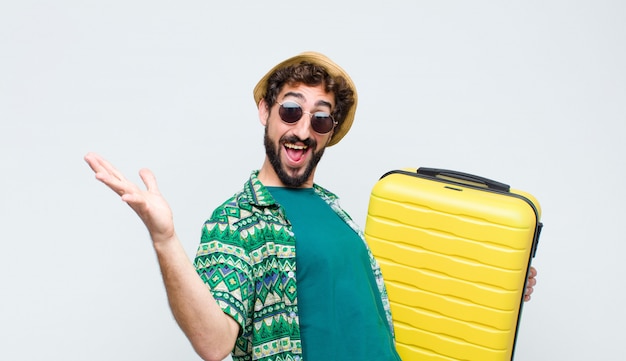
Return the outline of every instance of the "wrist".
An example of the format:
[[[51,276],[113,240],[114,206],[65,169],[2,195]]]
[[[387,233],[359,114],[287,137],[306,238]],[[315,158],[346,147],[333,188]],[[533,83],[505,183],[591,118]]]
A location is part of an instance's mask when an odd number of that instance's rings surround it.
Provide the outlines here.
[[[157,252],[166,250],[170,249],[178,244],[178,240],[177,235],[174,233],[170,235],[165,235],[161,234],[157,235],[151,234],[151,238],[152,240],[153,246]]]

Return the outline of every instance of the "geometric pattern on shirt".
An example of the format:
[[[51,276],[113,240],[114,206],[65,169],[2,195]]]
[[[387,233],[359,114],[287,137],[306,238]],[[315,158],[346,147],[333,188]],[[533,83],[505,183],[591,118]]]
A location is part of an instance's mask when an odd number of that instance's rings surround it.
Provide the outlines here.
[[[295,250],[295,240],[291,225],[285,217],[284,209],[278,206],[272,196],[257,178],[258,171],[253,171],[242,190],[218,207],[203,227],[201,240],[194,262],[197,271],[224,312],[232,317],[241,325],[242,333],[237,339],[232,353],[233,361],[253,360],[272,361],[293,361],[302,360],[297,300]],[[315,184],[314,189],[348,225],[354,229],[365,242],[362,232],[338,203],[338,197]],[[366,244],[380,293],[390,321],[390,315],[386,293],[378,265]]]

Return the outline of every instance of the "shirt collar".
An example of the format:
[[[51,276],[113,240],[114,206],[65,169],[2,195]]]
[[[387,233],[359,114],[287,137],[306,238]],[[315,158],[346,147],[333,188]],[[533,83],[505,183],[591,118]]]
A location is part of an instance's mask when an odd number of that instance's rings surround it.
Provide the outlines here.
[[[245,195],[245,201],[255,206],[264,207],[268,207],[276,205],[276,201],[268,190],[258,178],[259,170],[254,170],[251,174],[249,180],[245,183],[243,191]],[[313,188],[318,195],[328,203],[331,203],[337,200],[337,196],[324,188],[316,184],[313,184]]]

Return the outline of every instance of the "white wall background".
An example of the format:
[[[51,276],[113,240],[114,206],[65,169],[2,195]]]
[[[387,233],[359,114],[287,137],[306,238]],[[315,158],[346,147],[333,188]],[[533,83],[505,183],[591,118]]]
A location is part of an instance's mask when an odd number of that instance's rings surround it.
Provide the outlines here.
[[[354,128],[340,144],[328,150],[317,172],[317,181],[342,196],[344,206],[363,226],[370,189],[381,174],[396,167],[429,166],[455,169],[494,178],[534,194],[542,204],[545,227],[535,264],[540,273],[533,301],[525,306],[515,360],[624,360],[623,350],[626,296],[624,291],[625,211],[626,53],[626,3],[619,1],[371,1],[349,2],[323,0],[313,3],[278,1],[145,1],[20,0],[0,4],[0,250],[0,360],[198,360],[170,314],[153,251],[143,225],[115,195],[96,181],[81,157],[89,151],[100,152],[136,182],[138,168],[151,167],[174,210],[178,231],[191,258],[194,254],[202,223],[216,205],[239,189],[251,170],[259,167],[262,160],[262,133],[251,94],[255,82],[276,62],[307,49],[327,53],[351,73],[359,89],[360,103]]]

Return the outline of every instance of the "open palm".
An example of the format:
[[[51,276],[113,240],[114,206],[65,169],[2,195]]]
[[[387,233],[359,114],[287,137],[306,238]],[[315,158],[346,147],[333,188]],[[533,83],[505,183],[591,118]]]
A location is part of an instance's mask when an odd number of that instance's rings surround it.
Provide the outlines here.
[[[147,190],[142,189],[134,183],[128,180],[110,163],[96,153],[88,153],[84,158],[94,172],[97,180],[99,180],[120,196],[122,200],[128,204],[137,214],[141,219],[147,228],[154,242],[158,242],[170,239],[175,236],[172,212],[168,204],[161,194],[158,188],[155,176],[150,170],[146,169],[140,170],[139,174]]]

